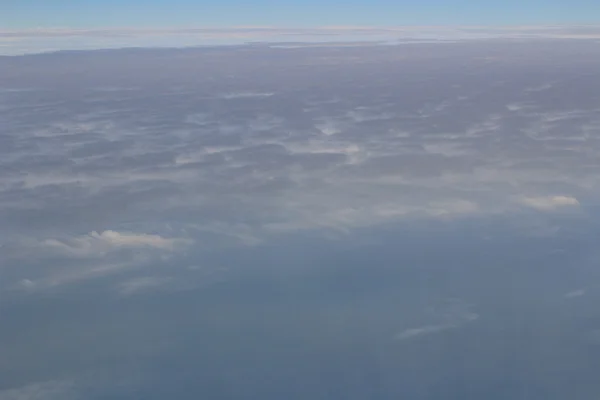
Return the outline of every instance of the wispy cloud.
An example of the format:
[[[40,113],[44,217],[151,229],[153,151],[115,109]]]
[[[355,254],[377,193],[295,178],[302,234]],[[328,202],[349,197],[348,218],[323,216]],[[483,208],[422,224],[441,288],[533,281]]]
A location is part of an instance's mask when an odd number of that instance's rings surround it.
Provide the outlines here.
[[[137,293],[160,288],[172,282],[174,278],[168,277],[145,276],[141,277],[137,277],[124,282],[118,283],[118,291],[123,295],[132,295]]]
[[[449,330],[458,328],[463,325],[477,320],[479,315],[471,311],[471,307],[460,300],[455,299],[448,301],[448,303],[433,310],[434,318],[441,322],[420,327],[406,329],[393,336],[397,340],[405,340],[414,338],[420,336],[438,333]]]
[[[133,268],[148,260],[141,258],[134,258],[119,262],[104,262],[79,265],[75,268],[61,268],[57,270],[51,270],[46,272],[45,276],[36,278],[27,278],[20,280],[16,286],[17,289],[21,289],[30,292],[36,292],[83,282],[107,276]]]
[[[570,207],[578,207],[580,204],[578,200],[574,197],[570,196],[559,195],[557,196],[525,197],[518,199],[520,203],[528,207],[534,208],[543,211],[551,211],[555,210],[559,208]]]
[[[586,294],[586,290],[584,289],[578,289],[567,293],[563,296],[567,299],[570,299],[583,296]]]
[[[429,326],[425,326],[417,328],[411,328],[403,331],[399,333],[395,336],[395,339],[400,340],[404,340],[423,335],[431,334],[454,328],[457,326],[455,325],[431,325]]]
[[[175,250],[176,246],[190,244],[190,240],[186,239],[182,239],[164,238],[159,235],[145,234],[107,230],[100,233],[95,232],[85,235],[65,240],[49,239],[41,241],[40,245],[44,248],[55,251],[66,256],[81,257],[100,256],[112,251],[123,249],[150,248],[171,251]]]
[[[191,239],[177,238],[167,238],[159,235],[112,231],[108,230],[100,233],[92,232],[86,235],[57,239],[23,239],[12,242],[4,255],[12,262],[19,260],[31,266],[44,266],[44,268],[22,268],[21,279],[11,284],[7,282],[9,288],[24,290],[34,292],[104,277],[148,265],[155,265],[181,255],[193,242]],[[134,292],[137,286],[152,285],[149,281],[130,282],[122,288],[123,292]]]

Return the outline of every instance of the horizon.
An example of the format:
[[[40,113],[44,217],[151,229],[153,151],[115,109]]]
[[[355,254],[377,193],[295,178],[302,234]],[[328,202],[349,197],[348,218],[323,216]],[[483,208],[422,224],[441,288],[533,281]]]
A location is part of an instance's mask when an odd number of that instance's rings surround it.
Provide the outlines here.
[[[525,3],[514,0],[499,2],[492,0],[427,0],[416,3],[408,0],[395,1],[383,0],[367,1],[363,0],[318,2],[314,0],[304,1],[282,1],[275,3],[265,0],[254,1],[250,4],[241,0],[230,0],[218,2],[185,0],[113,1],[82,0],[75,3],[67,0],[55,0],[51,2],[40,0],[9,0],[4,12],[0,19],[0,26],[12,29],[29,29],[39,27],[65,26],[71,28],[95,28],[125,26],[152,28],[163,26],[199,26],[271,25],[284,26],[362,25],[378,26],[403,25],[509,25],[588,24],[600,23],[600,5],[590,0],[577,0],[573,1],[557,0],[550,1],[534,0]]]
[[[504,40],[575,39],[580,40],[600,40],[600,25],[514,25],[496,26],[474,25],[444,25],[352,26],[288,27],[267,26],[197,27],[146,28],[138,27],[73,28],[65,27],[17,29],[8,29],[0,30],[0,56],[13,56],[54,52],[68,50],[100,50],[134,48],[186,48],[227,45],[242,45],[264,43],[335,43],[390,44],[435,42],[444,43],[459,41],[499,39]]]

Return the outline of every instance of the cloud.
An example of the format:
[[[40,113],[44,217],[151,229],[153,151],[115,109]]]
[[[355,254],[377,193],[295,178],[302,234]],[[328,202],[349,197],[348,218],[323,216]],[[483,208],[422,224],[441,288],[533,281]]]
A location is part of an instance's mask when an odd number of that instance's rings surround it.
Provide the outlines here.
[[[270,92],[233,92],[229,93],[221,94],[220,98],[221,97],[228,100],[235,99],[249,99],[269,97],[273,96],[276,93]]]
[[[415,328],[408,329],[399,333],[395,337],[395,339],[400,340],[404,340],[412,338],[418,336],[440,332],[445,330],[452,329],[456,327],[455,325],[433,325],[429,326],[426,326]]]
[[[584,289],[577,289],[579,290],[574,290],[565,294],[564,297],[568,299],[584,296],[586,294],[586,290]]]
[[[258,244],[287,231],[342,231],[407,221],[467,219],[501,215],[517,219],[530,211],[576,208],[581,197],[592,200],[600,196],[596,176],[600,118],[589,88],[596,83],[576,73],[577,68],[600,64],[600,59],[579,57],[592,44],[581,42],[577,48],[563,42],[518,41],[491,48],[490,42],[440,44],[432,54],[422,46],[381,48],[377,46],[308,48],[292,52],[267,46],[222,47],[218,52],[199,48],[182,50],[122,50],[23,57],[0,60],[0,71],[11,84],[0,90],[0,115],[5,133],[0,141],[0,218],[0,243],[9,243],[35,236],[38,253],[74,259],[129,253],[135,250],[175,253],[191,239],[205,246]],[[544,71],[523,81],[510,74],[495,74],[510,63],[510,70],[525,72],[534,62]],[[468,65],[498,79],[481,80],[463,67]],[[498,30],[501,34],[552,32],[553,28],[530,30]],[[422,29],[385,29],[387,33],[421,35]],[[390,67],[400,62],[417,75],[401,73]],[[562,68],[552,60],[575,60],[572,68]],[[479,35],[486,30],[467,29],[465,35]],[[351,28],[341,31],[367,32],[370,28]],[[247,32],[273,34],[277,28]],[[540,227],[551,216],[538,215]],[[481,61],[493,52],[495,62]],[[70,32],[48,33],[62,38]],[[552,231],[559,231],[559,222],[553,221]],[[165,235],[166,222],[175,228]],[[448,69],[436,70],[442,60]],[[77,94],[67,88],[78,87]],[[544,91],[525,90],[544,87]]]
[[[89,265],[79,265],[75,268],[62,268],[55,270],[46,271],[45,276],[33,279],[27,278],[20,280],[14,289],[19,289],[24,291],[33,293],[49,289],[77,283],[114,274],[135,267],[148,260],[140,259],[128,259],[122,262],[111,262],[97,263]]]
[[[440,323],[421,326],[421,327],[405,329],[394,336],[395,340],[405,340],[424,335],[428,335],[458,328],[463,325],[477,320],[479,315],[471,311],[471,306],[458,299],[449,299],[445,304],[433,308],[433,315],[435,319],[440,320]]]
[[[144,291],[156,289],[168,284],[174,280],[170,277],[144,276],[146,277],[139,277],[123,282],[118,285],[118,291],[123,295],[132,295]]]
[[[134,249],[139,248],[156,249],[168,251],[174,251],[178,245],[185,245],[190,244],[190,240],[186,239],[163,238],[159,235],[125,232],[121,233],[116,231],[108,230],[100,233],[94,231],[89,234],[65,240],[49,239],[41,241],[40,245],[45,248],[50,250],[54,250],[66,256],[79,257],[86,257],[103,255],[109,252],[121,249]]]
[[[559,196],[531,197],[524,197],[518,200],[520,203],[528,207],[534,208],[543,211],[551,211],[555,210],[559,208],[570,207],[577,207],[581,204],[579,202],[575,197],[558,195]]]
[[[69,381],[48,381],[32,383],[18,388],[13,388],[4,390],[0,390],[0,400],[55,400],[72,399],[75,392],[74,387],[74,383]]]
[[[48,239],[19,238],[6,244],[1,256],[7,265],[21,265],[13,270],[17,273],[11,279],[3,283],[5,288],[18,291],[35,292],[99,278],[143,267],[159,266],[175,258],[184,256],[190,245],[194,243],[192,239],[167,237],[156,234],[148,234],[107,230],[100,233],[94,231],[86,235]],[[150,285],[149,282],[139,281],[122,287],[123,292],[135,291],[136,286]]]

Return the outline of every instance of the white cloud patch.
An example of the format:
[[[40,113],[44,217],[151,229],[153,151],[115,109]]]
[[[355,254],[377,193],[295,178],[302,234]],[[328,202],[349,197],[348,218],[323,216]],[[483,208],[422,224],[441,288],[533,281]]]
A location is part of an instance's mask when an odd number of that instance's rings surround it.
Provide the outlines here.
[[[336,121],[327,121],[316,125],[316,128],[321,131],[324,135],[329,136],[335,135],[342,132],[343,128],[340,124],[335,122]]]
[[[186,239],[172,238],[165,238],[159,235],[123,232],[108,230],[100,233],[94,232],[67,240],[47,239],[40,242],[41,246],[47,249],[56,251],[66,256],[77,257],[81,257],[100,256],[115,250],[124,249],[137,249],[135,248],[157,249],[167,251],[173,251],[180,245],[185,245],[190,244],[190,240]]]
[[[580,204],[576,197],[560,195],[555,196],[526,197],[521,198],[518,200],[521,204],[538,210],[545,211],[552,211],[560,208],[571,207],[578,207]]]

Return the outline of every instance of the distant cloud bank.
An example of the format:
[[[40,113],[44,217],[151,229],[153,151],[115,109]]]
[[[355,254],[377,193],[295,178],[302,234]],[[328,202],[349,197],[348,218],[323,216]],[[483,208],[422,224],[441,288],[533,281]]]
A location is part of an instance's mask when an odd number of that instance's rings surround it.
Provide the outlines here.
[[[600,26],[517,26],[497,27],[475,26],[410,26],[388,27],[356,26],[327,26],[309,28],[252,27],[138,29],[130,28],[84,29],[58,28],[45,28],[25,30],[0,30],[0,55],[16,55],[67,50],[81,50],[138,47],[181,47],[243,44],[248,43],[268,43],[295,46],[303,44],[331,43],[344,44],[371,42],[386,44],[394,44],[406,42],[438,42],[464,40],[503,39],[577,39],[600,40]]]

